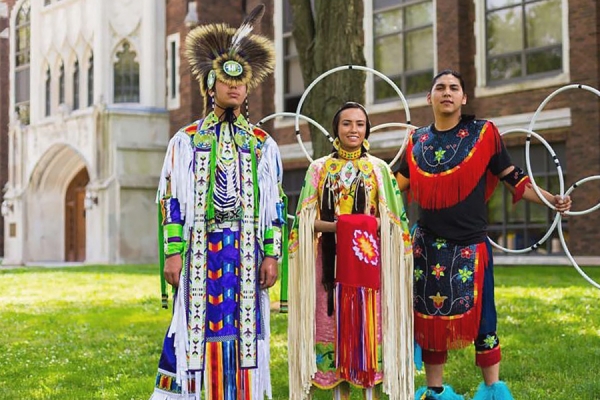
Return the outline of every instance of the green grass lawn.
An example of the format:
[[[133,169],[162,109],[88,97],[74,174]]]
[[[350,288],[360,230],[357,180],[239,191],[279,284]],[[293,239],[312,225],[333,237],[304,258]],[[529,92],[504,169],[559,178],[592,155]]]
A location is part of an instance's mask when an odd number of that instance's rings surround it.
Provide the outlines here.
[[[0,399],[75,399],[147,399],[152,391],[161,342],[170,318],[170,310],[161,310],[157,266],[95,266],[91,267],[37,268],[0,270]],[[566,400],[600,399],[600,291],[592,287],[570,267],[496,267],[496,275],[499,333],[503,349],[502,378],[508,382],[517,400],[539,399]],[[274,312],[272,316],[272,374],[275,400],[287,399],[287,316]],[[480,380],[472,348],[450,353],[446,379],[459,392],[471,397]],[[600,282],[600,268],[587,268],[587,274]],[[332,399],[328,393],[317,393],[315,399]],[[423,385],[424,375],[417,374],[416,385]]]

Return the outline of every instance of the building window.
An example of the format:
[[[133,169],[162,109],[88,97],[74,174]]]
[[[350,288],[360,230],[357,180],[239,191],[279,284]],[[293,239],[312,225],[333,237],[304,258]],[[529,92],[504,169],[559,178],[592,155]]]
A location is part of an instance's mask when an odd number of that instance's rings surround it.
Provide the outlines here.
[[[295,112],[298,104],[305,88],[300,61],[292,33],[293,25],[293,17],[291,7],[288,0],[284,0],[282,13],[283,21],[283,45],[284,95],[284,111],[291,112]]]
[[[30,1],[25,1],[22,5],[17,14],[15,30],[16,43],[15,58],[15,100],[16,112],[18,113],[20,121],[25,124],[29,124],[30,79],[30,22]]]
[[[49,66],[46,71],[45,82],[45,116],[50,116],[51,112],[51,74]]]
[[[406,95],[421,94],[427,92],[434,72],[434,33],[433,29],[434,11],[432,0],[406,2],[405,0],[373,0],[373,64],[374,68],[389,77],[401,90]],[[380,78],[374,78],[374,96],[375,102],[396,98],[397,94],[391,86]]]
[[[559,74],[563,71],[563,59],[562,0],[487,0],[485,8],[486,42],[486,76],[488,84],[493,84],[505,83],[525,78],[542,77]]]
[[[167,36],[167,77],[168,75],[167,84],[167,105],[168,109],[178,109],[180,106],[179,81],[180,53],[180,34],[178,33]]]
[[[61,63],[61,65],[59,69],[59,83],[58,81],[59,86],[58,91],[59,89],[59,99],[58,104],[64,104],[65,102],[65,73],[64,64]]]
[[[93,105],[94,93],[94,65],[93,54],[91,54],[88,62],[87,77],[87,103],[88,107]]]
[[[118,103],[139,102],[140,95],[139,92],[139,63],[135,61],[136,56],[135,52],[130,50],[130,45],[128,42],[124,42],[122,46],[122,50],[116,53],[117,61],[114,65],[114,102]]]
[[[499,185],[488,203],[488,235],[497,243],[509,249],[519,249],[528,247],[538,242],[545,235],[555,216],[554,211],[545,206],[524,201],[512,205],[512,195],[504,185]],[[532,144],[530,148],[530,159],[536,184],[552,193],[559,193],[559,179],[554,160],[543,145]],[[538,254],[549,254],[562,252],[559,243],[558,235],[556,231],[539,248],[532,250]],[[566,147],[564,143],[551,143],[561,163],[562,171],[566,175]],[[525,156],[522,147],[508,149],[513,162],[525,169]],[[566,238],[568,235],[568,219],[561,220]]]
[[[79,101],[80,79],[79,62],[75,61],[73,69],[73,109],[79,109],[80,101]]]

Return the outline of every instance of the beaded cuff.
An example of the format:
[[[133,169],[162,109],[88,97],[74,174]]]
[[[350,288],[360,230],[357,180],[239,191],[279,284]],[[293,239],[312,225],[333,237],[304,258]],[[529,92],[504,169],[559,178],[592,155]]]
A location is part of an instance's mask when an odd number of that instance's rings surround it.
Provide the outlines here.
[[[163,226],[164,248],[164,252],[167,257],[174,254],[181,253],[183,250],[184,245],[182,237],[183,235],[183,225],[176,223],[171,223]]]
[[[272,257],[278,259],[281,254],[281,245],[282,231],[280,226],[274,225],[266,229],[264,237],[263,244],[264,253],[265,257]]]

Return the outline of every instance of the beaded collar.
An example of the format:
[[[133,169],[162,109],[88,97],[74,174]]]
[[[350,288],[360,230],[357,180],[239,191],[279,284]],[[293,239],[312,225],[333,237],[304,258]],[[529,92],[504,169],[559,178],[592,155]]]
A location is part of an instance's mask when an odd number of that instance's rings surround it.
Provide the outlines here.
[[[354,151],[347,151],[343,149],[340,147],[337,151],[340,158],[348,160],[354,160],[359,159],[362,153],[362,149],[360,147],[358,150]]]

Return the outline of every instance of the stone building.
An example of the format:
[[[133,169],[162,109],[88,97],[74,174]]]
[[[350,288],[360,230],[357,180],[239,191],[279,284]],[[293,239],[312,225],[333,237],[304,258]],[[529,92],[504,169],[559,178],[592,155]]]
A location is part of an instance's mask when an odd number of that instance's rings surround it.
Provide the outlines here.
[[[3,198],[4,234],[4,264],[13,265],[73,261],[92,263],[146,262],[156,260],[156,208],[154,201],[157,181],[169,133],[169,115],[166,108],[165,21],[166,3],[162,1],[76,0],[8,0],[2,5],[8,8],[9,73],[8,120],[8,178]]]

